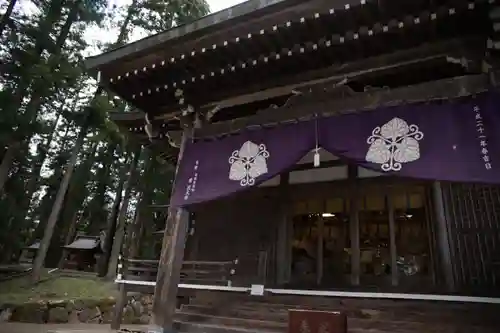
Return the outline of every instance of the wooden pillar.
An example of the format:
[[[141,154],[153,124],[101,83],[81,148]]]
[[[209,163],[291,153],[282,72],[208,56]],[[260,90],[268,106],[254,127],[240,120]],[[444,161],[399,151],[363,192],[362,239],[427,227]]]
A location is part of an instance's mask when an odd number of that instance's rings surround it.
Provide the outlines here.
[[[389,220],[390,249],[391,267],[391,282],[392,286],[397,286],[399,281],[397,265],[397,256],[396,239],[395,216],[395,212],[392,192],[390,188],[387,195],[388,214]]]
[[[288,198],[287,191],[289,183],[289,173],[280,174],[279,195],[279,215],[277,240],[276,263],[276,283],[280,286],[288,282],[289,278],[288,270],[289,271],[290,260],[289,235],[289,223],[288,217],[289,213],[288,204]]]
[[[258,262],[258,271],[257,275],[258,279],[257,283],[259,284],[266,285],[267,281],[267,277],[268,253],[267,251],[259,251]]]
[[[437,247],[439,262],[442,269],[442,273],[447,290],[447,291],[451,292],[455,291],[455,284],[453,270],[453,265],[451,257],[450,245],[448,231],[446,213],[441,183],[436,181],[433,184],[432,188],[433,200],[436,217],[436,221]]]
[[[286,283],[286,270],[287,256],[286,251],[287,245],[287,241],[286,239],[288,234],[287,229],[287,220],[286,216],[280,216],[278,228],[277,239],[276,264],[276,282],[279,287]]]
[[[189,219],[189,214],[184,208],[179,208],[169,207],[167,220],[164,234],[162,247],[155,290],[151,321],[152,325],[150,332],[168,332],[172,330],[173,321],[176,308],[177,298],[177,291],[180,278],[180,273],[182,266]],[[176,173],[176,178],[181,159],[186,145],[191,135],[191,129],[187,128],[183,133]]]
[[[119,330],[122,322],[123,312],[124,308],[127,304],[127,296],[126,285],[124,284],[119,284],[119,295],[113,312],[113,316],[111,322],[111,329],[115,330]]]
[[[119,287],[119,295],[117,299],[111,320],[111,330],[119,330],[122,322],[123,312],[124,308],[126,305],[128,300],[127,297],[127,292],[126,285],[120,282]],[[117,279],[126,279],[128,275],[127,268],[128,268],[127,261],[123,260],[123,256],[119,256],[118,261],[118,270]]]
[[[323,217],[320,216],[319,220],[318,221],[318,227],[317,248],[317,281],[317,285],[320,285],[322,281],[324,268],[324,261],[323,257],[324,251],[323,245],[324,237],[324,221]]]
[[[349,224],[350,230],[351,258],[351,284],[355,286],[360,285],[360,239],[359,216],[359,189],[357,175],[358,177],[358,170],[356,165],[348,165],[348,174],[350,185],[350,213]]]

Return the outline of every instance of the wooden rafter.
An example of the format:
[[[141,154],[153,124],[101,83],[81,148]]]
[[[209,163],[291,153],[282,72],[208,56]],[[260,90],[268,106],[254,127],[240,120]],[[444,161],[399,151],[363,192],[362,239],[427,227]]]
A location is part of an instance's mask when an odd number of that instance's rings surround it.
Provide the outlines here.
[[[289,0],[285,3],[281,0],[251,0],[236,6],[205,17],[188,25],[177,27],[154,36],[149,37],[117,49],[86,60],[86,68],[91,69],[99,68],[120,61],[128,66],[135,64],[137,70],[141,71],[144,66],[155,69],[152,65],[160,66],[163,59],[159,59],[151,53],[159,50],[160,46],[169,43],[171,47],[164,48],[170,51],[166,61],[171,62],[182,61],[206,54],[219,49],[225,49],[238,48],[238,44],[243,44],[246,39],[269,33],[274,33],[280,27],[285,27],[290,25],[292,21],[299,19],[303,20],[318,19],[318,12],[325,10],[332,16],[336,12],[348,11],[357,6],[376,1],[370,0],[336,0],[326,5],[323,1],[310,1],[305,3],[300,0]],[[203,33],[203,38],[199,38],[200,33]],[[148,57],[145,52],[150,53]]]
[[[256,86],[254,91],[229,98],[209,103],[200,107],[201,112],[207,111],[216,106],[226,108],[289,94],[295,89],[304,89],[317,84],[337,81],[347,77],[354,79],[364,76],[372,76],[400,70],[405,66],[431,61],[442,60],[448,57],[466,58],[475,61],[476,56],[483,53],[484,47],[480,48],[482,40],[474,39],[454,39],[443,42],[425,44],[409,50],[404,50],[343,64],[337,64],[321,70],[315,70],[295,75],[286,79],[275,80],[271,85],[275,87],[260,91]],[[139,111],[125,113],[121,112],[114,112],[110,114],[112,120],[118,122],[127,121],[137,121],[142,124],[145,112]],[[181,115],[181,110],[164,109],[161,116],[156,116],[154,120],[171,121]],[[471,50],[477,47],[473,55]]]
[[[294,19],[278,26],[276,31],[265,28],[262,36],[259,31],[241,35],[229,31],[225,32],[226,39],[213,50],[204,49],[181,53],[179,57],[167,56],[174,50],[167,48],[154,56],[155,63],[131,70],[120,61],[106,68],[116,67],[119,72],[112,83],[107,82],[111,77],[103,71],[103,84],[137,107],[156,115],[175,108],[174,92],[179,88],[185,91],[186,96],[194,96],[201,105],[249,92],[247,88],[253,90],[256,85],[266,83],[264,89],[272,87],[271,82],[277,79],[285,81],[289,75],[299,69],[304,72],[379,54],[418,46],[426,42],[466,36],[480,36],[484,39],[488,33],[489,26],[483,9],[488,0],[450,0],[434,5],[427,1],[410,4],[408,8],[403,8],[393,0],[388,1],[396,6],[387,9],[387,1],[381,5],[391,13],[382,15],[377,4],[368,0],[362,6],[360,1],[352,1],[348,10],[334,9],[335,15],[329,14],[328,7],[336,7],[346,1],[342,0],[334,3],[317,1],[311,1],[311,8],[292,15]],[[249,22],[246,29],[256,29]],[[205,42],[209,34],[200,40]]]
[[[375,23],[373,26],[367,27],[346,28],[345,32],[337,33],[325,38],[324,35],[319,35],[317,40],[303,40],[277,45],[274,49],[261,51],[258,57],[248,59],[247,52],[241,52],[234,62],[221,60],[221,64],[215,67],[205,64],[200,64],[196,67],[204,70],[187,71],[179,69],[169,69],[170,66],[163,61],[160,65],[154,65],[152,71],[157,74],[147,74],[149,68],[145,67],[124,76],[118,76],[118,80],[110,81],[117,83],[115,88],[119,91],[126,91],[130,93],[129,99],[138,105],[144,105],[150,103],[153,108],[165,106],[165,92],[180,89],[190,90],[200,86],[210,86],[215,84],[220,80],[230,81],[238,77],[256,69],[266,72],[270,70],[270,64],[277,68],[285,66],[290,62],[296,62],[305,57],[317,59],[311,62],[316,63],[327,55],[335,61],[340,61],[339,56],[347,51],[341,52],[338,48],[354,47],[356,49],[361,47],[359,43],[369,45],[379,43],[389,37],[399,39],[407,30],[410,34],[423,25],[434,26],[428,22],[437,21],[442,21],[457,15],[453,7],[440,7],[435,13],[423,12],[418,15]],[[307,68],[312,63],[303,59]],[[143,85],[145,79],[148,79],[149,84]],[[165,69],[172,75],[164,75]],[[419,38],[412,35],[411,40]],[[165,82],[165,77],[172,78]],[[324,31],[327,35],[332,32]],[[131,78],[138,76],[137,80]],[[408,38],[404,43],[408,44]]]

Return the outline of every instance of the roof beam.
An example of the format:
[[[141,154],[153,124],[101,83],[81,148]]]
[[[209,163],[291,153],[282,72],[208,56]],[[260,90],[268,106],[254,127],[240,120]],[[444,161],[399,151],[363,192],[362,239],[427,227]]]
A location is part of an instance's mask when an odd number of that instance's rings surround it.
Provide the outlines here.
[[[473,59],[477,57],[469,51],[477,45],[485,44],[478,39],[453,39],[443,42],[425,44],[415,48],[369,58],[345,64],[338,64],[319,70],[303,73],[274,82],[275,87],[260,91],[256,86],[256,90],[219,101],[209,103],[200,107],[201,110],[208,110],[215,107],[226,108],[290,94],[292,90],[307,87],[321,83],[334,82],[347,77],[353,79],[357,77],[378,75],[389,70],[398,70],[405,66],[437,60],[448,57],[453,57]],[[133,112],[111,112],[110,116],[113,121],[144,121],[144,114],[141,110]],[[163,110],[164,114],[154,118],[168,121],[182,114],[180,110]],[[484,54],[483,48],[478,48],[476,54]],[[285,84],[285,82],[296,82],[291,84]]]
[[[250,128],[257,128],[263,126],[294,121],[307,120],[317,116],[323,117],[371,110],[381,106],[390,106],[437,100],[451,99],[487,91],[490,86],[490,77],[485,74],[479,74],[450,78],[396,89],[373,92],[359,93],[352,97],[339,99],[328,98],[331,92],[324,92],[320,94],[306,94],[296,97],[296,101],[292,105],[276,109],[268,110],[251,117],[207,125],[201,129],[195,131],[195,138],[216,137],[226,135]]]

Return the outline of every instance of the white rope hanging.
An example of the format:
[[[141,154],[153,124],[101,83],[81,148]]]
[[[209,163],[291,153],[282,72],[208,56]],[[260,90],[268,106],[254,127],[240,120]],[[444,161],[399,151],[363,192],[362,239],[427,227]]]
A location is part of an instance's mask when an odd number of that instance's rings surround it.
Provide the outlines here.
[[[320,165],[320,155],[319,151],[320,149],[319,144],[319,140],[318,121],[318,115],[315,115],[315,147],[314,152],[315,150],[314,157],[314,167],[319,167]]]

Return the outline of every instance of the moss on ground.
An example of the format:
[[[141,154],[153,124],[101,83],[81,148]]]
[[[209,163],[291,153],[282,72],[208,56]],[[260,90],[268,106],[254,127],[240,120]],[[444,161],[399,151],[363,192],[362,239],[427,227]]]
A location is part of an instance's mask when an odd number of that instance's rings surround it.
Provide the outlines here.
[[[0,283],[0,305],[5,304],[16,305],[28,302],[47,301],[84,299],[87,300],[99,300],[111,297],[117,297],[117,292],[116,288],[112,282],[108,282],[95,278],[66,277],[45,273],[40,283],[33,285],[30,282],[29,276],[22,277]]]

